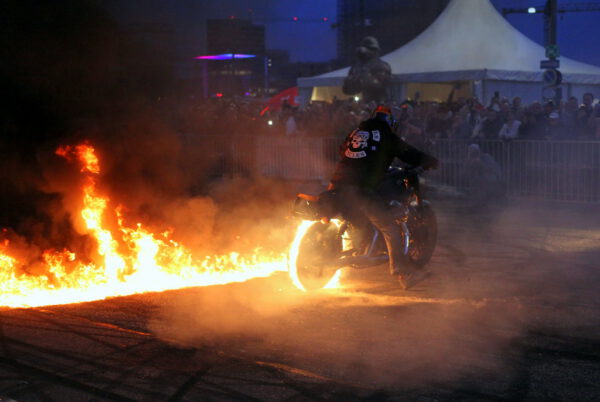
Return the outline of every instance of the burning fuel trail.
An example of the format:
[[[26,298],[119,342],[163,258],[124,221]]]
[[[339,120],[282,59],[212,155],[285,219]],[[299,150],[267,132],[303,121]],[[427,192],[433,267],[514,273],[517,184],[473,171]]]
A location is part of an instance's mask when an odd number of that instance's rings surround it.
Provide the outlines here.
[[[172,238],[172,230],[165,230],[160,233],[150,232],[141,222],[128,226],[123,206],[118,206],[111,211],[109,198],[98,190],[100,163],[93,146],[87,142],[74,146],[60,146],[55,153],[69,161],[79,163],[84,180],[81,205],[78,215],[83,220],[86,234],[94,240],[96,251],[94,256],[80,256],[66,248],[62,250],[51,249],[43,251],[35,271],[19,258],[8,238],[4,238],[0,244],[0,306],[23,307],[63,304],[103,299],[109,297],[195,286],[204,286],[245,281],[252,278],[268,276],[277,271],[286,271],[286,255],[266,252],[257,248],[252,255],[242,255],[234,252],[224,255],[213,255],[196,258],[190,249]],[[106,222],[111,219],[116,220],[116,227],[112,228]]]

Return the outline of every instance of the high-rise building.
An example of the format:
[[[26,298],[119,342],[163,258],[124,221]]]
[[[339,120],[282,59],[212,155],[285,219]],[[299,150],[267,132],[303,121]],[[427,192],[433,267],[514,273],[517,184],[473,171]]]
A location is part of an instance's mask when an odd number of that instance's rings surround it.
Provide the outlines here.
[[[255,25],[248,19],[230,18],[228,19],[211,19],[207,20],[207,29],[206,33],[207,45],[207,51],[212,54],[231,53],[242,53],[260,55],[265,55],[265,27],[262,25]]]
[[[246,19],[230,18],[228,19],[208,19],[206,27],[206,48],[209,55],[237,54],[244,55],[252,55],[252,58],[235,58],[235,56],[217,61],[208,61],[208,83],[207,94],[220,93],[227,95],[242,95],[248,92],[260,92],[265,86],[265,62],[266,58],[265,45],[265,26],[257,25]]]
[[[432,23],[448,4],[449,0],[379,0],[375,1],[359,0],[338,0],[337,20],[338,34],[338,56],[341,62],[347,65],[354,62],[355,49],[365,36],[374,36],[379,42],[382,55],[390,52],[400,47],[421,33]]]

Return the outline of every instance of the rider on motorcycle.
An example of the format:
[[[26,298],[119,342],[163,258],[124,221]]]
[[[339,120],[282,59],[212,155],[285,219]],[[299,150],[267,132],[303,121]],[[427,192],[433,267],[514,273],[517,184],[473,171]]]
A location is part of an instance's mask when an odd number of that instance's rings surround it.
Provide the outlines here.
[[[424,278],[426,274],[423,270],[413,270],[410,265],[405,263],[405,257],[401,246],[402,235],[389,208],[378,194],[377,189],[395,156],[406,163],[426,169],[436,168],[439,162],[436,158],[409,145],[393,132],[395,124],[391,108],[381,105],[373,111],[371,118],[360,123],[360,125],[348,135],[341,148],[341,159],[338,163],[331,180],[330,189],[338,193],[341,210],[344,214],[356,216],[357,212],[367,218],[383,235],[388,252],[390,273],[396,276],[401,287],[406,289]]]

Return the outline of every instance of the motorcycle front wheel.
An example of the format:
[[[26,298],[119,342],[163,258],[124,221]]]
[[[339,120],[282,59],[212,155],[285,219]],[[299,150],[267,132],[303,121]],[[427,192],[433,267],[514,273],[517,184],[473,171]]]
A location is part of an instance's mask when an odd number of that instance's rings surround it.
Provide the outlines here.
[[[410,241],[408,251],[409,262],[415,267],[420,268],[426,265],[430,260],[436,247],[438,230],[437,223],[437,219],[433,209],[429,203],[423,202],[421,213],[415,213],[409,220]]]
[[[295,283],[305,290],[315,290],[325,287],[331,280],[334,276],[338,268],[334,265],[340,257],[343,248],[338,226],[332,222],[325,223],[318,221],[311,224],[301,237],[295,241],[295,245],[290,253],[290,262],[289,267],[290,275]]]

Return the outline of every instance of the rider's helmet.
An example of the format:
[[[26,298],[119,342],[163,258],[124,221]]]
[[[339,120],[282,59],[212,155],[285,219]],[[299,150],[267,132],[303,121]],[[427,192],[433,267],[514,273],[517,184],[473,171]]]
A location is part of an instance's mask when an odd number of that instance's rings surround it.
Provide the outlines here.
[[[396,122],[393,115],[392,111],[389,107],[382,105],[378,105],[372,113],[371,117],[373,118],[380,119],[384,121],[394,130],[396,125]]]

